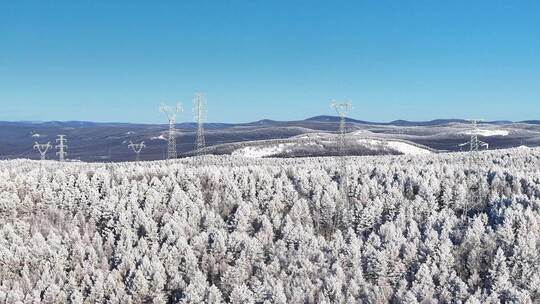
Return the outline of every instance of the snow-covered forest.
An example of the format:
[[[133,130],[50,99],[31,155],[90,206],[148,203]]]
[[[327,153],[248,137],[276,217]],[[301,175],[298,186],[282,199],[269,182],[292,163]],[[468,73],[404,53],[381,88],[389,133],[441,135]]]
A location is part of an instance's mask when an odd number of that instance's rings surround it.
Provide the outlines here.
[[[465,153],[407,156],[352,157],[347,160],[350,208],[338,213],[341,200],[339,167],[336,158],[276,159],[246,159],[227,156],[191,158],[183,160],[114,164],[59,163],[22,160],[0,162],[0,303],[388,303],[531,303],[540,301],[540,149],[511,149],[473,154]]]

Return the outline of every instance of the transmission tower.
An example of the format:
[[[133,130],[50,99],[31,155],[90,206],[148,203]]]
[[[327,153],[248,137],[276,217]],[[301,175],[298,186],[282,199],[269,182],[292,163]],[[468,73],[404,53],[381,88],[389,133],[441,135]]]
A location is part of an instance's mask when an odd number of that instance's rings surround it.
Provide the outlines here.
[[[346,153],[346,138],[345,134],[346,130],[346,116],[347,112],[351,110],[352,106],[351,102],[347,102],[341,103],[337,102],[334,100],[331,105],[339,116],[340,118],[339,133],[339,154],[343,157]]]
[[[64,143],[68,141],[67,140],[65,137],[65,135],[58,135],[58,137],[56,140],[57,143],[56,147],[59,151],[55,153],[59,156],[59,161],[64,161],[67,154],[68,153],[64,150],[67,150],[68,146]]]
[[[470,209],[474,207],[475,204],[485,200],[486,196],[485,194],[486,190],[484,186],[485,172],[480,163],[480,156],[477,152],[483,147],[488,148],[488,144],[478,139],[479,132],[478,123],[482,119],[471,119],[470,140],[467,142],[459,145],[460,147],[469,146],[470,153],[467,158],[468,160],[468,167],[467,180],[468,196],[466,200],[464,200],[462,208],[465,215],[467,215]]]
[[[140,152],[146,147],[143,140],[141,143],[137,144],[134,144],[131,140],[130,143],[128,146],[128,148],[131,148],[132,150],[136,155],[136,161],[138,162],[140,159]]]
[[[194,100],[194,109],[193,109],[197,123],[197,130],[195,146],[195,151],[198,155],[205,146],[204,125],[204,121],[206,117],[206,112],[205,105],[206,107],[205,97],[203,93],[196,93]]]
[[[349,211],[350,201],[348,191],[348,175],[346,157],[347,152],[346,149],[346,116],[348,111],[352,110],[352,102],[338,102],[333,99],[331,106],[336,112],[340,116],[339,135],[339,150],[340,166],[339,164],[341,177],[340,184],[340,188],[343,202],[341,208],[338,208],[338,216],[335,221],[335,225],[344,224],[345,218],[344,220],[345,214]]]
[[[478,122],[482,120],[478,119],[471,119],[470,121],[472,125],[472,127],[470,132],[471,138],[470,136],[470,141],[467,142],[459,145],[460,147],[469,145],[471,153],[472,152],[477,152],[481,147],[485,147],[487,149],[489,148],[489,144],[478,139],[479,130],[478,127]]]
[[[47,151],[51,148],[50,142],[48,142],[45,144],[40,144],[36,142],[35,143],[33,147],[34,149],[39,151],[41,160],[45,160]]]
[[[176,146],[176,137],[175,126],[177,113],[183,111],[179,102],[175,107],[171,107],[167,105],[161,104],[160,111],[165,114],[168,120],[169,124],[168,144],[167,155],[167,159],[173,159],[177,157]]]

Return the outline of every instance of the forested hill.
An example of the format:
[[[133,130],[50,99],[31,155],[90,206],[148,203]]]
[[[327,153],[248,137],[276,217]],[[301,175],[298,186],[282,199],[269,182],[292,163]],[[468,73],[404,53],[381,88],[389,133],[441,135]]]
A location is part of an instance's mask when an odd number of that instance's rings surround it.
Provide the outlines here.
[[[228,157],[209,157],[170,161],[112,164],[57,163],[20,160],[0,161],[0,303],[367,303],[431,303],[528,303],[540,301],[540,149],[523,148],[471,154],[463,153],[411,156],[356,157],[348,159],[350,208],[343,211],[343,221],[335,226],[336,204],[340,202],[338,161],[334,158],[279,159],[247,159]]]

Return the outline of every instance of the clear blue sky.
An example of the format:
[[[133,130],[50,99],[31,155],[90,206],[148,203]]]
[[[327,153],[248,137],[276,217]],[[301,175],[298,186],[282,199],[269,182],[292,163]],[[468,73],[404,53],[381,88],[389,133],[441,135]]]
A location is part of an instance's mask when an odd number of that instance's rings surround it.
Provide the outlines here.
[[[41,1],[0,1],[0,120],[79,120],[133,122],[162,122],[164,117],[156,110],[161,101],[172,102],[181,101],[187,109],[178,120],[192,121],[192,94],[202,90],[208,97],[208,120],[215,122],[247,122],[265,118],[281,120],[303,119],[312,116],[332,113],[329,104],[332,98],[352,100],[355,107],[351,117],[374,121],[387,121],[396,119],[425,120],[437,118],[540,119],[540,1],[457,1],[383,1],[139,1]]]

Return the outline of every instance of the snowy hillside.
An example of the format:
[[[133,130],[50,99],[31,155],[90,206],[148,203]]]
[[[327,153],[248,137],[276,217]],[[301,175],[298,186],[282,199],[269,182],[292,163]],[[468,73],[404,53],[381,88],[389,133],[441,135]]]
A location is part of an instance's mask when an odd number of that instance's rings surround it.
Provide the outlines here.
[[[340,178],[336,158],[264,159],[225,156],[166,161],[114,164],[57,163],[22,160],[0,162],[0,303],[421,303],[538,303],[540,299],[540,149],[520,148],[472,155],[467,153],[354,157],[348,158],[350,206],[343,200],[339,188]]]
[[[311,133],[292,137],[288,139],[255,141],[238,143],[232,143],[213,146],[203,149],[204,153],[217,155],[228,154],[235,156],[260,158],[265,157],[301,157],[334,156],[339,155],[339,138],[336,134],[322,133]],[[397,155],[406,154],[408,155],[429,154],[435,151],[427,147],[403,140],[395,139],[394,140],[378,137],[374,134],[363,131],[357,131],[346,135],[346,154],[351,155]]]
[[[89,162],[111,161],[116,162],[133,160],[135,156],[125,143],[145,141],[146,147],[139,156],[144,160],[159,160],[165,158],[167,149],[168,125],[158,125],[76,122],[47,122],[39,123],[17,122],[0,122],[0,137],[4,143],[0,145],[0,157],[8,159],[24,158],[39,159],[40,155],[33,147],[35,142],[44,143],[49,142],[53,143],[58,134],[65,134],[69,142],[68,158]],[[339,128],[339,117],[322,116],[300,121],[279,121],[265,120],[241,124],[213,123],[205,124],[205,142],[212,154],[231,154],[236,148],[253,147],[236,153],[243,155],[281,156],[279,144],[294,141],[293,137],[325,133],[336,133]],[[423,122],[396,121],[388,123],[377,123],[348,119],[346,128],[349,133],[362,133],[358,137],[404,142],[422,148],[428,147],[431,151],[461,151],[463,143],[470,141],[471,126],[469,122],[462,120],[446,119]],[[490,149],[497,149],[523,146],[540,147],[540,123],[533,121],[526,123],[495,122],[481,123],[478,126],[483,141],[489,144]],[[176,137],[177,151],[181,157],[194,155],[195,145],[196,123],[179,123],[177,127]],[[336,145],[331,145],[328,138],[325,143],[304,147],[298,144],[291,148],[285,148],[285,152],[282,156],[318,156],[335,155]],[[354,155],[402,154],[399,150],[387,146],[365,147],[356,143]],[[261,141],[275,141],[267,146],[258,147]],[[49,153],[48,158],[54,158],[55,154]],[[305,149],[306,155],[300,155]]]
[[[507,136],[509,135],[509,131],[507,130],[495,130],[483,129],[479,129],[477,130],[471,130],[463,132],[464,134],[468,135],[472,135],[474,134],[485,137],[498,136]]]

